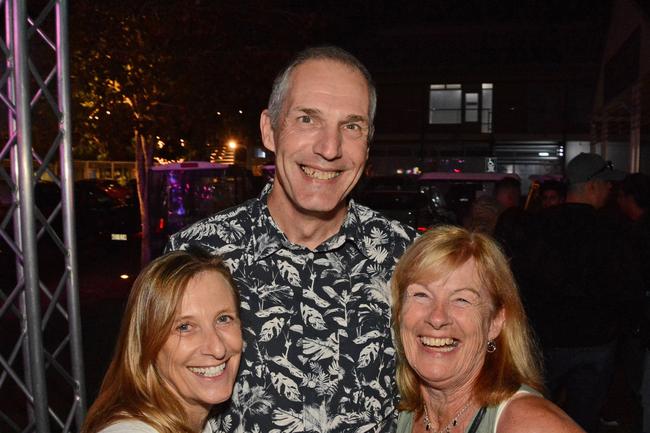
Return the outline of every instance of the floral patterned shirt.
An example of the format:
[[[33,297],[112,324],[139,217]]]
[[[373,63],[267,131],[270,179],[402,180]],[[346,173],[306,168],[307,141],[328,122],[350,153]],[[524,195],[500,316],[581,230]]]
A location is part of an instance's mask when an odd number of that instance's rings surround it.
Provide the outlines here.
[[[245,345],[238,378],[231,401],[217,419],[210,421],[216,432],[280,432],[390,432],[395,430],[397,391],[395,381],[395,354],[390,331],[390,294],[389,281],[396,261],[415,237],[414,230],[351,201],[346,218],[339,232],[314,250],[290,243],[273,221],[266,205],[271,184],[266,186],[261,196],[196,223],[171,237],[167,250],[185,249],[190,245],[197,245],[224,257],[240,290],[242,323]]]

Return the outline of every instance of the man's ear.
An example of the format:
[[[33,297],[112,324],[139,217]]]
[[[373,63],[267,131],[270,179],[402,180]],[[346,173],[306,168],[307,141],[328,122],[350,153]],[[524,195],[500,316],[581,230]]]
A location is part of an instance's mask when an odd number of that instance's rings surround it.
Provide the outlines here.
[[[268,108],[262,111],[260,118],[260,123],[261,137],[265,148],[271,152],[275,152],[275,144],[274,129],[272,125],[271,118]]]

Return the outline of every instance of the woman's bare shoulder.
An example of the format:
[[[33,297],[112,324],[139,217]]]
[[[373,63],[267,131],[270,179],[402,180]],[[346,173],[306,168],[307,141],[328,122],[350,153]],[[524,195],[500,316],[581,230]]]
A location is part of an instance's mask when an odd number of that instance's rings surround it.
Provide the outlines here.
[[[534,395],[523,395],[515,398],[508,404],[501,415],[497,429],[497,433],[585,433],[568,415],[557,406],[551,402],[541,397]]]
[[[105,428],[98,433],[157,433],[157,430],[142,421],[134,420],[122,420],[112,424]]]

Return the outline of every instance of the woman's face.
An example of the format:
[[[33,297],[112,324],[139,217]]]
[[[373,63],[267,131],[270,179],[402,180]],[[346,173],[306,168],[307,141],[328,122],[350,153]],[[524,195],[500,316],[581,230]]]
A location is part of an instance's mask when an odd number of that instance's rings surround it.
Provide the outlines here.
[[[488,340],[496,338],[500,332],[505,317],[502,311],[492,313],[492,300],[486,288],[482,287],[479,281],[474,260],[470,259],[443,279],[412,284],[407,287],[401,315],[400,333],[407,361],[425,385],[438,389],[451,390],[464,387],[471,387],[481,370],[486,354],[486,347]]]
[[[238,310],[232,288],[223,276],[214,271],[206,271],[196,275],[189,282],[175,317],[169,337],[157,357],[156,367],[168,386],[179,399],[189,415],[207,415],[210,406],[227,400],[231,395],[239,364],[243,343]]]

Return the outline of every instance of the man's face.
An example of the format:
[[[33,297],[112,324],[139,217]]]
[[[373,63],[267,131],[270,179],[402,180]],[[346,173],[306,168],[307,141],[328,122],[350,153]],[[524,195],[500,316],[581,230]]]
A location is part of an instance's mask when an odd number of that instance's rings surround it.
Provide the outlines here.
[[[496,195],[496,200],[505,208],[517,207],[519,204],[519,199],[520,199],[518,190],[514,188],[502,188]]]
[[[628,218],[633,219],[634,198],[630,195],[626,194],[620,189],[617,196],[617,203],[620,209]]]
[[[592,184],[592,203],[594,207],[599,208],[604,207],[607,202],[611,189],[611,183],[607,181],[597,179],[589,182]]]
[[[271,124],[268,111],[263,112],[261,120],[262,137],[266,148],[274,152],[276,156],[276,170],[275,181],[270,198],[281,212],[288,207],[302,214],[333,216],[346,211],[346,198],[360,177],[368,155],[369,107],[369,93],[367,84],[361,73],[343,64],[329,60],[310,60],[296,67],[290,79],[290,87],[285,97],[283,108],[276,129]]]
[[[547,208],[549,207],[556,206],[563,203],[562,197],[558,191],[550,189],[544,191],[541,195],[542,205],[543,208]]]

